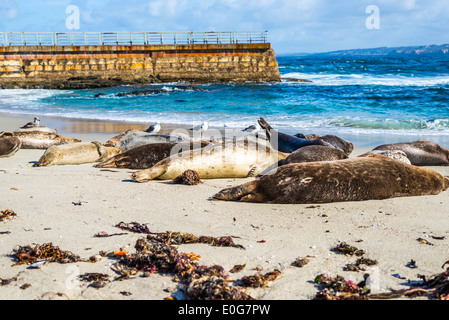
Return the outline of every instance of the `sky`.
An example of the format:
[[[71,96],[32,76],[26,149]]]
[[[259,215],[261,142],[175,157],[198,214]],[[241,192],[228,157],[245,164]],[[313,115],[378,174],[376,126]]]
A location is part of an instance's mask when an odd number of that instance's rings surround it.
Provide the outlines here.
[[[143,0],[54,0],[48,1],[26,0],[0,0],[0,32],[75,32],[142,31],[251,31],[268,30],[268,39],[276,53],[324,52],[349,49],[440,44],[449,43],[449,0]],[[65,11],[71,4],[79,8],[79,28],[71,30],[67,28],[67,20],[72,16]]]

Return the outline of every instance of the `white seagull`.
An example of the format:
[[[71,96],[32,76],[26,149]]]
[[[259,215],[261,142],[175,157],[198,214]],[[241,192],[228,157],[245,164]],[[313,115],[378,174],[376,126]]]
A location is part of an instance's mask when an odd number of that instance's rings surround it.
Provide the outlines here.
[[[146,130],[145,131],[145,132],[150,133],[156,133],[160,131],[161,127],[161,123],[160,123],[157,122],[152,125]]]
[[[29,122],[20,128],[24,129],[22,128],[28,128],[39,127],[40,125],[40,120],[36,117],[35,116],[34,121],[30,122]]]
[[[204,122],[199,126],[197,126],[192,129],[195,131],[197,131],[204,132],[208,130],[208,127],[210,123],[208,122]]]

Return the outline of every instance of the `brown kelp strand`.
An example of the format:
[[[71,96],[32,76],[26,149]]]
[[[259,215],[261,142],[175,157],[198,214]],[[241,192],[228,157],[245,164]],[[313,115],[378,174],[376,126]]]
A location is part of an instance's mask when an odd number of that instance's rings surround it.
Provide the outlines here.
[[[34,247],[28,246],[20,246],[13,251],[13,257],[18,261],[13,265],[27,264],[31,264],[40,261],[67,263],[73,262],[82,261],[78,255],[76,255],[69,251],[62,251],[59,247],[55,246],[51,243],[46,243],[42,245],[35,245]]]
[[[196,171],[192,170],[187,170],[183,173],[171,181],[175,184],[195,185],[204,183],[200,180],[200,178],[199,174]]]
[[[10,219],[11,217],[15,217],[16,215],[17,214],[13,211],[9,209],[7,209],[3,211],[0,211],[0,222],[6,220],[6,219]]]
[[[231,236],[214,237],[208,236],[197,236],[191,233],[173,232],[169,231],[160,233],[154,233],[149,230],[147,226],[136,222],[127,223],[121,222],[115,226],[123,230],[126,230],[137,233],[142,233],[147,234],[147,239],[155,241],[175,245],[188,244],[201,243],[208,244],[213,246],[222,247],[233,247],[241,249],[244,249],[243,245],[235,244]]]
[[[115,227],[132,232],[137,233],[141,233],[146,234],[150,233],[150,231],[147,226],[136,222],[127,223],[123,222],[119,222]]]
[[[277,269],[274,270],[265,274],[258,273],[254,275],[249,276],[245,276],[235,282],[237,284],[244,287],[260,288],[264,288],[268,286],[268,283],[275,280],[281,273],[281,271]]]

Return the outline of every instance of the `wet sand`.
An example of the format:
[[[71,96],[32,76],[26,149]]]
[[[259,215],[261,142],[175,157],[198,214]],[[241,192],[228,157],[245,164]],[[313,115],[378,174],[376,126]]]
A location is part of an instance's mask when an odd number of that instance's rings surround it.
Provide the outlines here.
[[[99,289],[88,287],[89,283],[76,281],[76,276],[90,272],[107,273],[114,279],[117,275],[111,268],[115,260],[106,257],[95,263],[82,262],[65,264],[48,263],[39,269],[30,269],[25,265],[15,266],[11,254],[16,246],[52,243],[63,250],[68,250],[86,259],[103,251],[126,250],[133,253],[136,240],[144,236],[133,233],[105,238],[93,237],[102,230],[110,234],[124,232],[114,226],[120,222],[136,222],[147,225],[152,232],[177,231],[209,236],[232,236],[235,243],[245,246],[245,250],[200,244],[180,245],[179,252],[192,252],[201,256],[200,263],[206,265],[220,264],[227,270],[238,264],[247,264],[242,271],[231,275],[231,280],[256,273],[255,267],[263,273],[278,269],[283,273],[266,288],[246,290],[253,298],[267,300],[310,300],[319,291],[313,280],[319,274],[340,275],[357,283],[362,280],[364,273],[371,273],[375,282],[373,292],[387,292],[391,289],[403,289],[411,287],[407,280],[418,281],[418,274],[429,276],[443,272],[442,266],[449,258],[447,252],[449,241],[448,207],[449,200],[447,191],[435,196],[396,198],[387,200],[308,205],[282,205],[227,202],[209,200],[211,196],[225,187],[238,185],[252,179],[225,179],[203,180],[203,184],[192,186],[170,184],[165,181],[154,181],[140,185],[130,180],[130,170],[101,171],[90,164],[33,168],[33,163],[39,159],[45,150],[19,150],[12,158],[0,158],[0,210],[12,209],[18,216],[0,223],[0,279],[9,279],[18,275],[17,280],[0,287],[0,299],[26,300],[39,299],[139,299],[160,300],[177,293],[177,284],[170,275],[153,274],[148,277],[137,276],[127,280],[111,282]],[[125,130],[132,125],[116,123],[41,119],[47,125],[56,128],[65,135],[87,141],[105,142],[118,132]],[[338,254],[331,250],[341,242],[346,242],[366,251],[365,257],[377,260],[379,264],[363,272],[344,271],[345,264],[354,263],[357,258]],[[29,121],[30,117],[0,116],[0,131],[12,131]],[[307,257],[311,262],[301,268],[291,266],[297,257]],[[370,149],[356,147],[351,156],[356,156]],[[443,167],[431,167],[447,176],[449,170]],[[406,267],[412,259],[416,261],[417,268]],[[424,244],[419,238],[427,240],[430,244]]]

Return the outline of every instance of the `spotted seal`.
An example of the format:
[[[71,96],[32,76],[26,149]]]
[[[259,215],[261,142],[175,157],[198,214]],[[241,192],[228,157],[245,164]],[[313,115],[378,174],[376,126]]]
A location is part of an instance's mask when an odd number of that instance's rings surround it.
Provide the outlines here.
[[[62,165],[73,165],[97,162],[105,160],[118,154],[122,151],[117,147],[106,147],[95,141],[93,142],[83,142],[54,146],[48,148],[39,160],[34,166],[36,167]]]
[[[366,156],[334,161],[299,163],[290,164],[279,167],[274,174],[263,176],[259,179],[234,187],[223,189],[211,198],[221,200],[268,203],[292,204],[299,203],[325,203],[349,201],[358,201],[410,196],[435,195],[449,188],[449,179],[432,170],[402,163],[384,156],[375,154],[370,154]]]
[[[411,163],[407,156],[403,151],[397,150],[373,150],[361,155],[359,155],[359,157],[363,157],[368,155],[371,154],[377,154],[385,156],[400,162],[408,164],[412,164]]]
[[[30,132],[13,132],[14,136],[20,140],[22,144],[21,149],[46,149],[54,145],[59,145],[72,143],[81,142],[81,140],[75,138],[65,137],[55,133],[47,132],[32,131]],[[0,134],[0,138],[3,136]]]
[[[418,166],[449,166],[449,150],[433,142],[425,140],[417,140],[419,141],[380,145],[372,150],[399,150],[405,153],[412,164]]]
[[[124,152],[136,147],[151,143],[179,142],[184,141],[181,137],[173,135],[157,134],[153,133],[149,133],[133,129],[123,132],[107,141],[104,145],[110,147],[120,147],[123,153]]]
[[[145,169],[150,168],[160,161],[170,156],[175,148],[180,151],[184,151],[191,149],[201,148],[206,146],[210,143],[207,141],[197,143],[189,142],[177,142],[155,143],[143,145],[129,150],[119,154],[111,158],[97,164],[93,167],[102,168],[117,168],[140,169]]]
[[[164,180],[173,179],[177,177],[187,170],[192,170],[197,171],[201,179],[226,178],[242,178],[251,176],[255,176],[268,167],[282,159],[286,158],[287,155],[276,151],[268,144],[256,144],[246,140],[233,140],[215,144],[211,144],[203,148],[177,153],[159,162],[149,169],[142,170],[137,172],[132,175],[133,179],[138,182],[146,182],[157,178]]]

